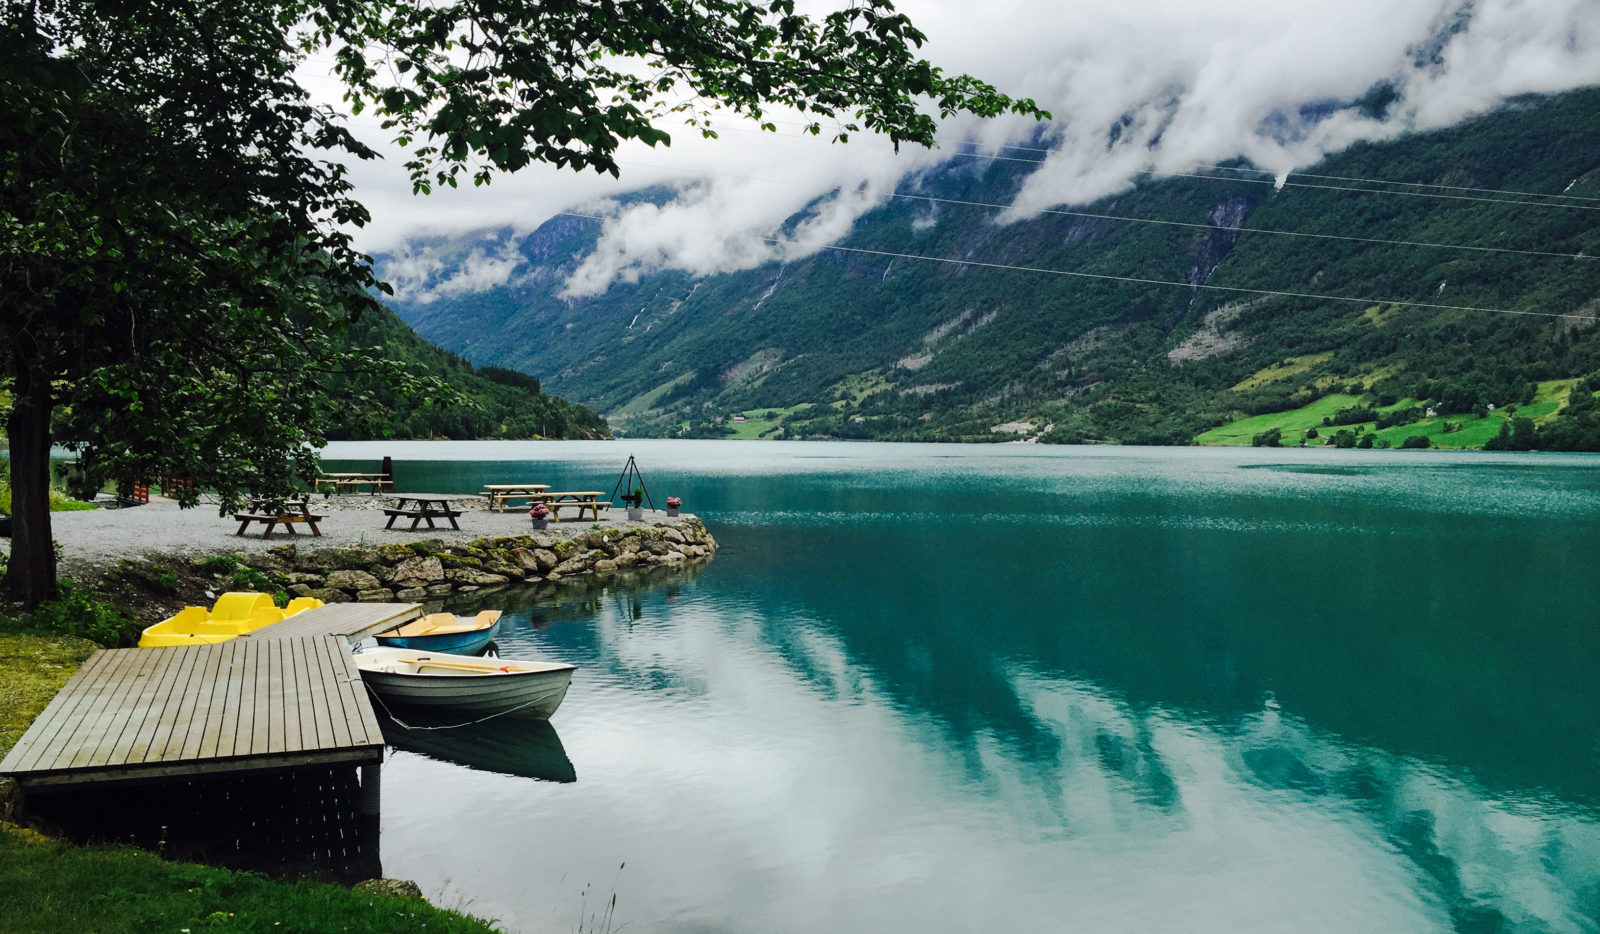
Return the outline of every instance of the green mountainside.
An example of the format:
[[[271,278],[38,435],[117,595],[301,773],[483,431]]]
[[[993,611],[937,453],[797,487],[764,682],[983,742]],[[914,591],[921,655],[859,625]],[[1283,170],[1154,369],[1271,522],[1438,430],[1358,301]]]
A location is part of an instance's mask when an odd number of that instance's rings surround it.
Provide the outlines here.
[[[479,367],[422,339],[391,311],[385,309],[360,321],[350,337],[356,345],[377,347],[382,356],[427,375],[439,378],[464,397],[461,404],[446,407],[426,406],[397,395],[380,400],[391,414],[384,423],[335,435],[335,440],[377,434],[406,438],[490,439],[497,438],[599,438],[611,436],[603,419],[587,408],[544,393],[538,380],[523,373],[489,365]]]
[[[438,261],[432,282],[446,282],[478,251],[514,249],[521,260],[507,286],[394,304],[418,333],[477,362],[539,374],[547,388],[605,412],[616,430],[636,435],[995,441],[1300,444],[1600,449],[1600,427],[1592,392],[1600,387],[1600,204],[1600,197],[1600,88],[1524,100],[1452,129],[1350,147],[1277,188],[1257,174],[1217,171],[1207,177],[1149,178],[1099,203],[1012,224],[997,223],[998,209],[949,202],[1009,203],[1032,164],[958,158],[903,182],[899,197],[861,218],[840,246],[868,252],[825,251],[801,261],[708,277],[661,271],[587,299],[560,299],[561,285],[597,241],[598,221],[559,216],[525,237],[500,230],[412,245]],[[1084,213],[1174,222],[1134,223]]]

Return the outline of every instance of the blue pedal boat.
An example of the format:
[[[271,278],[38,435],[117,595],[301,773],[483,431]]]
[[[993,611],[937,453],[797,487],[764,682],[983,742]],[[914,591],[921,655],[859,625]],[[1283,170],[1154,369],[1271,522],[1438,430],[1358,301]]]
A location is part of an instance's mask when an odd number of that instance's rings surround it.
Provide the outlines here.
[[[391,630],[376,635],[377,642],[383,646],[461,655],[473,655],[483,650],[498,633],[501,610],[485,610],[472,617],[460,617],[446,613],[430,614]]]

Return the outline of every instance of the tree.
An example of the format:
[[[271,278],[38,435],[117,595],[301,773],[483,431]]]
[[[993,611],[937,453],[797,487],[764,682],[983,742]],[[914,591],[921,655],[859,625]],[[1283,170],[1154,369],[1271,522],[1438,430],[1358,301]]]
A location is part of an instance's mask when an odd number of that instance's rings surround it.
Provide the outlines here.
[[[338,159],[374,157],[329,111],[314,106],[293,75],[307,54],[333,52],[354,108],[374,107],[413,155],[408,167],[418,192],[470,172],[475,184],[533,161],[618,173],[614,153],[624,139],[669,143],[657,122],[675,113],[708,136],[716,107],[766,121],[765,107],[782,104],[836,123],[837,140],[864,126],[900,141],[931,145],[936,124],[920,105],[930,99],[939,112],[1046,114],[967,75],[948,76],[913,53],[925,38],[885,0],[865,0],[817,20],[794,13],[793,0],[649,0],[623,5],[517,0],[492,4],[308,0],[189,0],[25,0],[6,4],[0,23],[0,220],[6,247],[0,251],[0,387],[13,397],[7,421],[15,519],[6,588],[29,608],[54,593],[55,571],[48,507],[48,458],[54,431],[78,445],[84,476],[91,482],[185,474],[220,492],[226,511],[246,488],[274,493],[310,476],[321,441],[375,404],[371,387],[388,384],[439,397],[448,392],[340,340],[382,289],[348,234],[367,220]]]
[[[1254,435],[1252,439],[1252,446],[1261,447],[1281,447],[1282,433],[1281,428],[1275,427],[1264,432]]]

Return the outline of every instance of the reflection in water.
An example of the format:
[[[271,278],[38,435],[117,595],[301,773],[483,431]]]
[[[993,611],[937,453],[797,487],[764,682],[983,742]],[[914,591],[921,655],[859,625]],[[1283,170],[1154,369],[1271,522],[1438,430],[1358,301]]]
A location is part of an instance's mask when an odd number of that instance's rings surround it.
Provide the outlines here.
[[[553,726],[546,720],[515,717],[498,717],[480,722],[462,725],[458,717],[408,710],[400,723],[392,715],[380,716],[380,722],[386,742],[391,746],[469,768],[552,782],[576,782],[576,772]]]
[[[1218,718],[1169,707],[1133,704],[1085,680],[975,652],[966,661],[996,693],[975,706],[909,706],[885,685],[915,677],[928,662],[910,653],[890,669],[864,664],[847,640],[816,619],[794,612],[777,623],[701,586],[667,591],[594,586],[583,594],[591,616],[557,622],[532,606],[509,611],[505,654],[556,657],[581,665],[560,722],[566,743],[586,768],[581,784],[518,787],[422,769],[417,760],[394,759],[384,820],[390,871],[438,887],[440,865],[472,879],[476,906],[516,930],[572,930],[583,883],[607,884],[623,860],[617,921],[665,931],[729,930],[816,931],[1020,929],[1263,931],[1593,930],[1600,905],[1600,830],[1593,811],[1539,795],[1489,794],[1461,773],[1329,736],[1268,699],[1253,710]],[[433,807],[441,784],[481,799],[493,827],[462,826]],[[973,700],[972,684],[948,677],[946,693]],[[535,835],[561,852],[540,855],[526,842]]]
[[[584,781],[550,784],[401,753],[389,764],[384,815],[385,868],[438,894],[466,890],[474,909],[520,931],[573,931],[586,882],[618,894],[617,924],[655,931],[1083,930],[1088,931],[1600,931],[1600,633],[1592,624],[1600,599],[1600,494],[1591,459],[1454,457],[1402,460],[1273,452],[1269,469],[1246,470],[1256,452],[966,451],[934,468],[951,448],[819,445],[835,459],[797,470],[780,461],[786,446],[747,446],[652,471],[704,514],[724,548],[702,571],[498,594],[504,654],[573,662],[580,668],[555,724]],[[447,489],[535,471],[478,464]]]

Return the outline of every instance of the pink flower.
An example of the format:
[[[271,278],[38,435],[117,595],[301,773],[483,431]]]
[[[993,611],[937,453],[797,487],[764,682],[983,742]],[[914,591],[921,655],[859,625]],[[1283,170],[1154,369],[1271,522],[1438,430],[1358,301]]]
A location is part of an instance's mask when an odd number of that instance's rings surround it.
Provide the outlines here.
[[[681,502],[680,498],[673,496],[675,497],[668,497],[665,504],[670,508],[678,508],[681,506]]]
[[[532,518],[539,519],[549,516],[549,509],[544,503],[540,502],[534,504],[530,509],[529,513]]]

